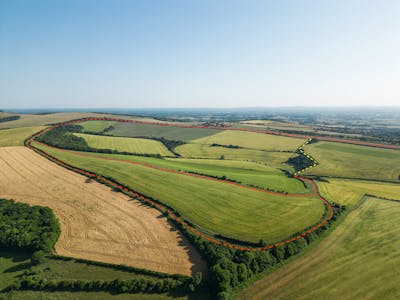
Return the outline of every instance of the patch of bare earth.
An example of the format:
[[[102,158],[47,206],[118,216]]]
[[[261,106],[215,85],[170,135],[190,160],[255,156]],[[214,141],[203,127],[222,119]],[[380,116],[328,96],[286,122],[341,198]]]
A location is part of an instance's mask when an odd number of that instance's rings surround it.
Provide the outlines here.
[[[156,210],[142,205],[138,202],[121,193],[114,192],[109,188],[85,177],[63,168],[49,161],[33,151],[25,147],[5,147],[0,149],[0,197],[11,199],[35,205],[41,205],[50,207],[59,219],[62,232],[59,240],[56,245],[56,253],[60,255],[126,265],[169,273],[177,273],[189,275],[198,271],[204,271],[205,266],[200,256],[181,233],[173,228],[163,216]]]

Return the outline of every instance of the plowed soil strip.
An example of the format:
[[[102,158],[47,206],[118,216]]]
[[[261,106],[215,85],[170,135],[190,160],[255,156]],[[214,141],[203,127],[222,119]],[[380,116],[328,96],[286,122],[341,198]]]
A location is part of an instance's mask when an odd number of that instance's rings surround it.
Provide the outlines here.
[[[35,205],[41,205],[51,207],[60,221],[62,233],[56,245],[56,254],[131,266],[169,273],[177,273],[189,275],[195,272],[204,270],[205,266],[199,255],[185,238],[168,223],[157,210],[149,208],[121,193],[113,192],[110,188],[91,180],[86,177],[67,170],[49,161],[26,147],[6,147],[0,149],[0,197],[13,199]]]

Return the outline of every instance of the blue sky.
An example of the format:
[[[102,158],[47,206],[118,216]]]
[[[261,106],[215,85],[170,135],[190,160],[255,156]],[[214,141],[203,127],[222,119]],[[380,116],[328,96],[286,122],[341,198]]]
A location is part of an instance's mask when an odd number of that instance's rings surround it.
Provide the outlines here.
[[[287,106],[400,105],[400,1],[222,1],[216,0],[182,1],[108,1],[96,0],[40,1],[0,0],[0,108],[121,107],[210,107]]]

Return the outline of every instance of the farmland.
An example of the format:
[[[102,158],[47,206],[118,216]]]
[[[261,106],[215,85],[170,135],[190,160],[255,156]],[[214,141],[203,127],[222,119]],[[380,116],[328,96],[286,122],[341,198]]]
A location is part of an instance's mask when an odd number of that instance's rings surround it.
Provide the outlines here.
[[[174,140],[190,141],[211,135],[217,134],[221,130],[213,129],[186,128],[163,126],[148,124],[124,123],[118,123],[112,126],[115,128],[106,134],[117,136],[136,137],[150,137],[161,138],[163,137],[167,139]]]
[[[255,242],[262,239],[273,242],[286,237],[293,233],[313,224],[319,220],[324,210],[322,203],[314,198],[286,197],[253,191],[226,184],[205,180],[200,180],[187,176],[162,172],[151,168],[115,161],[101,160],[55,149],[37,146],[50,154],[72,165],[90,170],[99,174],[110,176],[119,182],[133,187],[136,191],[160,200],[175,208],[191,221],[208,230],[222,234],[229,237]],[[263,228],[271,228],[267,232]]]
[[[58,280],[93,280],[108,281],[111,275],[123,281],[132,277],[145,280],[147,275],[114,270],[107,275],[109,266],[95,266],[90,261],[126,265],[170,274],[175,273],[192,275],[199,271],[216,281],[219,297],[226,293],[229,300],[231,290],[258,273],[279,267],[279,263],[289,258],[288,266],[302,259],[293,257],[322,234],[326,238],[307,249],[304,257],[313,253],[317,266],[329,255],[329,260],[340,256],[333,251],[318,250],[319,259],[313,250],[322,245],[344,226],[349,235],[346,240],[357,240],[345,222],[356,213],[363,222],[378,206],[372,203],[386,201],[369,198],[358,208],[359,199],[371,195],[397,200],[400,190],[396,181],[398,150],[392,150],[319,141],[302,148],[319,162],[304,174],[316,176],[314,181],[292,175],[299,167],[288,159],[302,158],[297,149],[304,144],[305,139],[238,130],[185,127],[180,124],[148,119],[151,124],[130,123],[107,119],[63,125],[49,135],[50,139],[39,139],[27,143],[28,147],[40,150],[59,166],[24,147],[0,147],[0,197],[51,207],[61,224],[61,236],[55,247],[55,254],[69,257],[65,261],[50,257],[33,270],[39,280],[47,280],[49,276]],[[265,285],[265,280],[285,269],[284,266],[245,291],[242,297],[252,299],[262,298],[281,292],[281,282],[276,289]],[[209,299],[208,290],[189,295],[182,291],[177,294],[142,294],[128,295],[133,299]],[[89,292],[84,289],[73,295],[77,299],[125,299],[125,294],[112,296],[104,291]],[[324,233],[344,210],[341,204],[354,209],[340,226],[329,235]],[[14,292],[12,300],[23,296],[51,298],[48,291]],[[307,289],[305,294],[320,299],[327,290],[311,291],[306,278]],[[67,290],[57,289],[53,296],[61,299],[74,297]],[[0,255],[0,260],[10,269],[15,264],[7,254]],[[21,274],[17,270],[3,276],[8,283]],[[73,134],[77,140],[57,145],[58,133],[62,142]],[[299,296],[289,289],[281,295],[283,299]],[[21,128],[21,141],[33,133]],[[332,265],[328,281],[336,276]],[[341,240],[337,237],[335,241],[340,254]],[[3,135],[4,145],[9,146],[8,135]],[[71,259],[80,258],[89,260],[88,264]],[[373,241],[371,236],[365,236],[365,240]],[[363,166],[357,169],[359,158]],[[74,148],[75,141],[82,148]],[[377,227],[378,218],[371,226]]]
[[[32,204],[48,206],[53,209],[61,224],[61,236],[56,245],[56,253],[62,255],[128,265],[171,273],[191,274],[194,269],[203,267],[202,261],[197,253],[181,234],[176,231],[171,231],[171,227],[165,219],[161,218],[157,211],[142,207],[137,201],[129,202],[129,197],[113,192],[108,188],[95,182],[87,181],[85,177],[75,174],[56,165],[30,150],[23,147],[6,147],[0,149],[0,197],[18,200]]]
[[[400,241],[397,237],[400,229],[400,203],[373,198],[367,198],[361,206],[349,214],[342,224],[332,233],[307,253],[257,282],[252,286],[244,291],[239,299],[355,299],[398,299],[400,292],[398,281],[398,265],[400,261]]]
[[[234,148],[230,148],[217,146],[213,146],[205,144],[197,144],[191,143],[179,146],[175,148],[175,152],[176,152],[185,158],[197,158],[218,159],[222,158],[228,160],[237,160],[259,162],[272,166],[277,167],[281,167],[286,169],[290,169],[291,167],[283,163],[289,158],[294,156],[294,153],[278,152],[270,152],[259,150],[252,149]]]
[[[218,144],[227,145],[236,145],[240,147],[251,149],[273,151],[291,150],[293,151],[300,145],[304,142],[304,139],[294,138],[251,132],[247,132],[232,130],[226,130],[219,133],[213,135],[198,139],[192,140],[193,143],[206,144],[210,145],[214,143]]]
[[[390,199],[398,199],[400,194],[400,185],[395,183],[390,183],[371,181],[336,179],[330,178],[328,182],[318,182],[317,185],[319,186],[320,192],[325,197],[343,205],[352,206],[356,205],[363,195],[367,194]]]
[[[45,128],[44,126],[37,126],[33,127],[25,127],[10,129],[4,129],[0,130],[0,147],[11,146],[22,146],[24,142],[24,140],[31,136],[33,134]]]
[[[400,165],[393,163],[400,161],[400,151],[396,150],[378,148],[329,142],[319,142],[305,146],[304,150],[318,160],[321,164],[317,167],[312,169],[307,173],[325,176],[344,177],[393,181],[398,182],[400,171]]]
[[[141,154],[158,154],[164,156],[175,156],[160,142],[155,140],[136,138],[112,137],[78,133],[75,133],[75,135],[84,139],[87,143],[89,147],[100,149],[107,149],[116,150],[120,152],[127,152]]]

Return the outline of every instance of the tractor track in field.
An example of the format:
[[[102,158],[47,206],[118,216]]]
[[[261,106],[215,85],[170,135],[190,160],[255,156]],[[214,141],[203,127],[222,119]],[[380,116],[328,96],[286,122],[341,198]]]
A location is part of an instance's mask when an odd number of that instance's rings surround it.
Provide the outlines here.
[[[34,135],[25,141],[26,146],[50,160],[68,169],[104,184],[108,185],[131,197],[155,208],[164,213],[168,214],[171,220],[172,220],[185,229],[211,242],[224,247],[246,251],[259,251],[268,250],[291,243],[312,233],[330,221],[333,215],[333,206],[323,197],[319,193],[317,185],[309,178],[296,175],[293,178],[306,182],[311,186],[313,194],[287,194],[249,186],[226,180],[195,174],[188,172],[165,168],[149,164],[90,155],[85,153],[54,147],[41,143],[46,146],[54,148],[61,151],[65,151],[84,156],[134,164],[158,170],[192,177],[205,180],[212,180],[260,192],[269,193],[282,196],[292,196],[301,198],[318,197],[325,204],[325,213],[318,224],[312,225],[298,235],[282,241],[261,247],[230,243],[225,240],[216,238],[202,232],[181,217],[167,206],[160,202],[137,192],[130,188],[119,183],[87,170],[77,168],[62,161],[33,146],[30,142],[34,141],[39,136],[51,130],[60,126],[72,124],[80,122],[97,120],[156,125],[163,126],[172,126],[188,128],[201,128],[222,129],[218,127],[206,126],[192,126],[177,124],[169,124],[153,122],[148,122],[111,118],[85,118],[64,122],[54,125]],[[231,128],[224,128],[227,130],[239,130],[269,134],[282,135],[277,133],[270,133],[266,131]],[[299,137],[304,138],[304,136],[284,134],[284,136]],[[304,151],[300,152],[308,157]],[[303,147],[304,143],[299,149]]]

